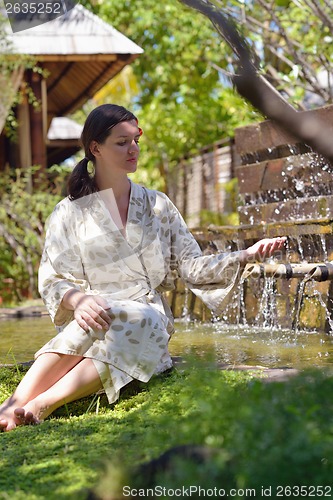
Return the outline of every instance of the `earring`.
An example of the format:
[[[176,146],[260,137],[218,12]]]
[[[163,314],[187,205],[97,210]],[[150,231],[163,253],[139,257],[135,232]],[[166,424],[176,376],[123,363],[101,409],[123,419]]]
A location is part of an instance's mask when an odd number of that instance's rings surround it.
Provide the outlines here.
[[[88,171],[90,177],[94,177],[95,175],[95,166],[93,162],[92,161],[88,159],[87,167],[87,171]]]

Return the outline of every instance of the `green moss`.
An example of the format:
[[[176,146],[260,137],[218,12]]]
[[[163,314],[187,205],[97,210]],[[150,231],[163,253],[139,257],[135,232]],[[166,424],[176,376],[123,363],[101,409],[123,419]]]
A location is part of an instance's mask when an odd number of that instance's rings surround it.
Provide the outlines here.
[[[139,384],[123,393],[118,403],[110,407],[103,396],[99,402],[99,414],[95,415],[96,405],[90,405],[92,398],[70,405],[37,427],[19,427],[14,432],[0,434],[0,499],[85,499],[88,490],[97,488],[101,499],[117,498],[111,494],[126,484],[136,484],[132,469],[137,465],[157,457],[169,448],[182,444],[197,444],[216,448],[221,451],[213,461],[200,468],[186,462],[177,464],[176,471],[167,472],[158,479],[171,488],[181,481],[197,481],[203,486],[213,485],[225,488],[238,487],[256,488],[280,484],[330,484],[333,470],[333,443],[332,402],[333,378],[320,372],[306,372],[284,383],[264,383],[248,373],[212,370],[196,361],[185,373],[174,371],[169,376],[155,377],[147,384]],[[20,378],[15,370],[1,369],[1,400]]]
[[[326,316],[325,311],[320,301],[315,297],[304,297],[301,310],[300,317],[300,328],[315,329],[319,331],[325,331],[325,326]]]

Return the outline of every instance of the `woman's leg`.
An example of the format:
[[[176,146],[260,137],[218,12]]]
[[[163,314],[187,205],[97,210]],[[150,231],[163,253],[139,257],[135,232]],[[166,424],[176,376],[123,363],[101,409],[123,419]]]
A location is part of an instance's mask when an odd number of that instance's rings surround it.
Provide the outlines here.
[[[25,422],[22,423],[33,423],[44,419],[51,414],[54,410],[63,405],[92,394],[96,392],[103,387],[99,374],[92,360],[88,358],[84,358],[79,362],[73,368],[52,386],[44,392],[39,394],[35,398],[31,400],[22,408],[16,408],[15,413],[16,417]]]
[[[25,405],[30,401],[51,387],[78,363],[84,358],[77,356],[66,355],[55,353],[45,353],[39,356],[19,384],[12,396],[5,401],[0,407],[0,430],[10,430],[21,423],[14,414],[14,409]]]

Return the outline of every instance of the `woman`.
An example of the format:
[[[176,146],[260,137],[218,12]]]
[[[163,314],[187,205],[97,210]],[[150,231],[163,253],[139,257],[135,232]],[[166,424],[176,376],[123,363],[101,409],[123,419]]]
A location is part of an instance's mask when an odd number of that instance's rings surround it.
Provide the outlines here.
[[[22,424],[35,424],[43,420],[61,405],[92,394],[103,387],[110,403],[117,400],[121,388],[135,378],[145,382],[154,374],[169,369],[172,365],[167,343],[173,331],[172,315],[160,292],[171,288],[175,277],[180,276],[191,289],[217,314],[223,307],[224,300],[237,281],[241,269],[248,261],[268,257],[283,247],[285,238],[263,240],[246,250],[227,254],[204,256],[176,208],[164,194],[136,185],[128,179],[128,174],[136,171],[139,152],[139,140],[142,132],[134,115],[122,107],[107,104],[98,107],[88,115],[82,134],[85,157],[74,169],[68,184],[69,196],[58,204],[50,217],[39,274],[39,290],[58,332],[57,336],[36,353],[34,363],[20,383],[12,396],[0,406],[0,430],[9,431]],[[94,175],[88,172],[89,161],[94,165]]]

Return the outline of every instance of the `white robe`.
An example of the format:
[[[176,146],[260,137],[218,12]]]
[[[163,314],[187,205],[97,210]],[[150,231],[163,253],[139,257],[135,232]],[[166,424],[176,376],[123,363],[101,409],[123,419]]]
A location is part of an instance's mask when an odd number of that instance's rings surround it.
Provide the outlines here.
[[[55,208],[49,220],[44,249],[39,272],[39,290],[59,334],[36,353],[36,357],[45,352],[53,352],[90,357],[95,363],[110,403],[117,399],[121,388],[133,379],[147,382],[151,376],[173,366],[168,350],[168,342],[173,330],[173,320],[171,312],[161,292],[172,289],[176,276],[183,278],[187,286],[205,302],[207,306],[218,314],[222,311],[225,300],[239,277],[239,252],[204,256],[198,244],[189,231],[179,212],[165,194],[147,189],[131,182],[131,192],[125,234],[117,227],[99,192],[74,201],[65,198]],[[62,299],[67,291],[74,288],[89,294],[99,294],[109,303],[112,322],[108,331],[90,330],[87,334],[73,318],[73,312],[63,308]]]

